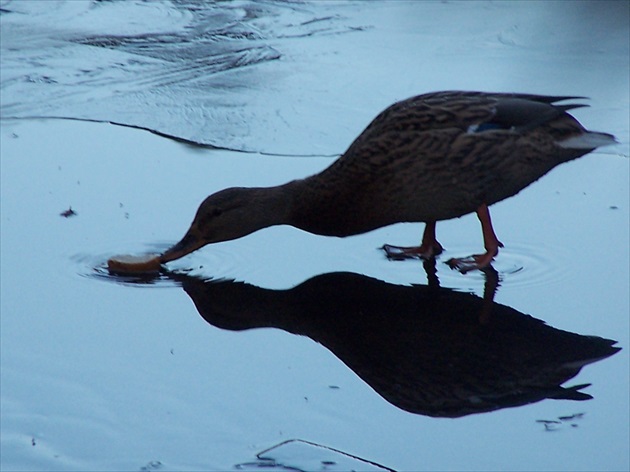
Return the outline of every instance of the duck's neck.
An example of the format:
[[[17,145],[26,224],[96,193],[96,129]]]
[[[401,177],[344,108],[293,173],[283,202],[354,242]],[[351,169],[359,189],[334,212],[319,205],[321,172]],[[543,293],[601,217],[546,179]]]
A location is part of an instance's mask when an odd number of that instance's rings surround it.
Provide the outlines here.
[[[291,216],[294,203],[294,192],[292,187],[288,184],[278,186],[259,188],[244,188],[243,191],[247,192],[247,198],[250,203],[250,212],[247,220],[259,229],[277,225],[291,224]]]
[[[331,182],[319,174],[304,179],[295,180],[278,187],[278,191],[282,196],[284,204],[281,224],[287,224],[315,234],[331,236],[345,236],[358,233],[352,222],[352,209],[347,208],[350,200],[342,193],[346,186],[336,185],[336,181]]]

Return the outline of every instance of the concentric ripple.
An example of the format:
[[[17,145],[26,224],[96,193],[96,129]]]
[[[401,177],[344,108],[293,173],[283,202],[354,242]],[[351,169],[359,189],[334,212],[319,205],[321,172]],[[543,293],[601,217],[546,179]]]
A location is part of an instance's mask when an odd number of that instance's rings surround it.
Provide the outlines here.
[[[247,263],[247,255],[240,251],[234,251],[222,246],[213,246],[211,250],[200,250],[191,255],[164,265],[163,270],[158,273],[138,274],[117,274],[110,272],[107,266],[107,260],[113,256],[123,253],[127,253],[135,255],[152,255],[161,253],[173,245],[173,242],[160,242],[142,246],[131,244],[126,245],[127,250],[103,250],[90,254],[81,253],[73,255],[69,258],[75,265],[76,272],[78,276],[124,285],[140,287],[172,287],[179,286],[179,280],[183,275],[210,278],[237,279]]]
[[[168,243],[157,243],[149,246],[138,248],[137,245],[130,245],[131,250],[127,251],[115,250],[111,250],[90,254],[81,253],[71,256],[71,260],[76,264],[75,270],[79,276],[89,278],[111,282],[124,285],[144,287],[150,286],[163,287],[175,286],[174,280],[166,272],[155,274],[132,274],[124,275],[111,273],[108,269],[107,264],[107,260],[113,256],[125,252],[140,255],[161,253],[170,246]]]
[[[562,247],[553,247],[543,244],[532,244],[512,241],[509,245],[502,249],[492,265],[499,274],[502,285],[513,287],[532,286],[553,283],[558,283],[569,277],[572,265],[570,255],[567,250]],[[463,275],[453,270],[441,270],[439,276],[445,286],[460,285],[462,280],[481,281],[486,278],[481,271],[472,271]],[[472,250],[462,247],[450,247],[440,257],[440,261],[445,261],[453,257],[463,257],[472,254]]]

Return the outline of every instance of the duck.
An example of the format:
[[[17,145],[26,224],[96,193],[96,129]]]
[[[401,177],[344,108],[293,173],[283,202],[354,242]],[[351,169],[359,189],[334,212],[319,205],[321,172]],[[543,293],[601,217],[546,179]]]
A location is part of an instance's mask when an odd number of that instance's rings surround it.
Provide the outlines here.
[[[426,223],[419,246],[396,246],[385,244],[382,248],[389,259],[434,258],[444,251],[436,236],[436,222],[476,213],[480,222],[485,252],[446,261],[450,267],[464,273],[470,270],[488,268],[503,245],[493,230],[489,206],[515,195],[560,164],[576,159],[600,147],[618,142],[611,134],[586,130],[568,111],[588,105],[574,102],[586,97],[467,91],[441,91],[415,96],[395,103],[377,115],[341,156],[318,174],[271,187],[231,187],[210,195],[200,205],[190,227],[181,240],[158,257],[161,264],[183,257],[207,245],[240,238],[267,227],[278,225],[289,225],[317,235],[343,237],[361,234],[396,223],[409,222]]]

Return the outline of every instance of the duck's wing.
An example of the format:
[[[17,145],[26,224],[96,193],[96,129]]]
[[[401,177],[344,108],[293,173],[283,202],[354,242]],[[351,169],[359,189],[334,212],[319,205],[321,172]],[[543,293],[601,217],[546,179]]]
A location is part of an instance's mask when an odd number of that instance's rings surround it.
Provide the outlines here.
[[[589,106],[584,104],[555,105],[545,102],[531,100],[526,98],[512,97],[499,97],[493,107],[493,116],[483,122],[469,126],[468,131],[473,131],[488,129],[501,129],[517,131],[522,133],[534,129],[559,117],[569,110]]]
[[[586,149],[614,143],[614,137],[604,133],[587,132],[567,111],[589,105],[579,103],[557,104],[557,102],[586,98],[575,96],[553,96],[526,94],[447,91],[419,95],[393,104],[378,115],[355,141],[352,146],[356,148],[378,140],[384,136],[398,136],[401,142],[410,139],[420,133],[439,135],[441,130],[452,130],[464,134],[473,134],[499,130],[505,130],[524,134],[541,127],[562,147]]]
[[[509,93],[495,93],[451,91],[420,95],[395,103],[383,111],[368,125],[363,134],[368,136],[396,131],[403,132],[416,132],[450,128],[457,128],[467,132],[474,131],[484,131],[490,129],[510,129],[524,131],[537,127],[561,115],[568,110],[588,105],[580,104],[555,105],[556,102],[584,98],[575,96],[551,96]]]

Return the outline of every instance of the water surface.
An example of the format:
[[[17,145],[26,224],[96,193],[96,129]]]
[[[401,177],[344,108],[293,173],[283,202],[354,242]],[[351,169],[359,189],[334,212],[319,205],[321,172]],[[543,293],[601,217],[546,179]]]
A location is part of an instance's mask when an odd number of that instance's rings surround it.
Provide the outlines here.
[[[28,2],[2,3],[1,150],[1,465],[6,470],[220,470],[294,467],[303,470],[565,470],[625,470],[629,469],[629,252],[628,3],[362,2],[222,2],[212,6],[189,2]],[[506,246],[495,263],[496,280],[481,272],[458,274],[442,261],[480,251],[482,244],[478,223],[472,215],[438,224],[438,237],[447,250],[428,270],[420,261],[389,262],[379,249],[384,243],[410,245],[419,242],[422,225],[400,224],[346,239],[318,237],[290,227],[276,227],[205,249],[173,263],[158,277],[112,277],[104,268],[112,254],[159,252],[180,239],[205,195],[229,186],[268,186],[309,175],[326,167],[382,108],[409,95],[452,88],[590,96],[591,107],[574,113],[589,128],[614,133],[621,142],[556,169],[517,196],[491,207],[496,231]]]

